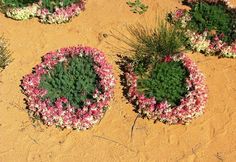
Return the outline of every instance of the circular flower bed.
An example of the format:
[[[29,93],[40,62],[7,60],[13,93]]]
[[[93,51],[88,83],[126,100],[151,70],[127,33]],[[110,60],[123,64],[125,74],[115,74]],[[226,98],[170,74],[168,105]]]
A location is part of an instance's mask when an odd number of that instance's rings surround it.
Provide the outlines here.
[[[43,6],[42,1],[37,2],[32,4],[28,6],[22,7],[10,7],[6,9],[6,15],[11,18],[17,20],[25,20],[34,17],[38,17],[40,22],[45,23],[50,23],[48,24],[57,23],[57,24],[69,22],[73,17],[79,15],[85,8],[85,0],[80,0],[79,2],[75,3],[73,3],[65,7],[59,7],[57,6],[53,8],[53,11],[51,11]]]
[[[55,125],[62,128],[71,128],[79,130],[84,130],[89,128],[100,121],[104,115],[108,107],[108,103],[113,95],[113,89],[115,82],[111,66],[105,61],[104,53],[96,49],[88,47],[77,46],[79,47],[63,48],[55,52],[50,52],[43,56],[43,61],[35,67],[32,73],[27,75],[23,78],[21,86],[22,86],[23,92],[27,97],[28,110],[30,116],[37,119],[41,119],[45,124],[50,125]],[[98,80],[94,91],[92,95],[92,99],[85,99],[84,103],[82,107],[77,107],[64,96],[60,96],[53,101],[50,100],[50,96],[46,97],[51,90],[42,88],[41,83],[45,77],[45,76],[49,76],[49,78],[53,78],[52,74],[52,70],[54,70],[58,64],[62,64],[65,70],[67,68],[69,60],[73,60],[73,58],[82,58],[87,57],[91,58],[93,65],[94,72],[95,72],[99,79]],[[73,98],[75,102],[78,98]],[[73,73],[77,72],[74,69]],[[58,78],[54,79],[58,81]],[[68,84],[64,83],[62,80],[63,84]],[[64,77],[64,75],[60,77]],[[75,75],[71,76],[74,77]]]
[[[220,57],[236,58],[236,9],[230,6],[228,0],[183,0],[187,5],[191,7],[191,10],[179,9],[172,13],[168,14],[168,21],[177,26],[181,29],[185,31],[185,34],[189,40],[187,46],[194,51],[201,52],[208,55],[210,54],[217,55]]]
[[[185,54],[179,54],[174,56],[169,56],[164,59],[165,62],[178,61],[182,62],[185,67],[189,73],[189,75],[186,79],[187,87],[188,91],[186,95],[180,99],[180,105],[173,106],[166,100],[160,102],[154,97],[147,98],[144,93],[140,93],[137,88],[139,88],[137,83],[138,77],[134,72],[133,66],[129,63],[126,67],[125,75],[126,83],[128,94],[129,101],[136,105],[136,110],[142,117],[146,117],[149,119],[158,120],[165,123],[170,124],[186,124],[190,122],[195,118],[203,114],[205,105],[207,100],[207,88],[202,73],[198,69],[194,62],[191,61]]]

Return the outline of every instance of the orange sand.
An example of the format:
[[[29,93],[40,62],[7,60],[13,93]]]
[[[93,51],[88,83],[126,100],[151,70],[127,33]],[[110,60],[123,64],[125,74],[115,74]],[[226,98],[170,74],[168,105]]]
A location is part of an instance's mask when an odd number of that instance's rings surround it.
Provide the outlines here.
[[[130,12],[129,7],[125,4],[125,0],[115,0],[111,1],[103,0],[89,0],[86,6],[86,11],[76,18],[70,23],[59,25],[49,25],[41,24],[35,19],[20,22],[9,19],[0,14],[0,32],[8,39],[10,44],[9,48],[13,53],[14,62],[0,74],[0,162],[67,162],[100,161],[148,162],[161,161],[159,162],[180,161],[186,162],[199,161],[206,162],[229,161],[234,162],[236,159],[236,60],[230,59],[219,59],[215,57],[208,57],[198,54],[188,54],[199,66],[207,78],[207,82],[209,89],[209,98],[205,114],[196,120],[191,124],[186,126],[180,125],[169,126],[161,123],[154,123],[145,119],[138,119],[135,126],[132,140],[130,134],[132,125],[137,114],[132,111],[132,107],[123,96],[119,79],[119,75],[121,72],[115,62],[119,59],[111,49],[109,42],[117,46],[121,45],[109,36],[105,38],[102,37],[103,33],[108,34],[112,31],[121,30],[127,25],[139,22],[152,23],[156,16],[162,16],[168,11],[181,6],[178,0],[148,0],[144,1],[150,7],[147,13],[143,15],[137,15]],[[47,127],[38,122],[33,123],[28,116],[23,99],[24,97],[19,86],[22,76],[31,72],[33,66],[40,62],[40,57],[49,51],[77,44],[84,44],[101,49],[105,52],[108,60],[113,66],[117,82],[115,89],[115,96],[110,105],[111,109],[107,113],[99,125],[95,126],[93,129],[81,132],[66,130],[62,131],[53,127]],[[236,0],[231,2],[236,4]]]

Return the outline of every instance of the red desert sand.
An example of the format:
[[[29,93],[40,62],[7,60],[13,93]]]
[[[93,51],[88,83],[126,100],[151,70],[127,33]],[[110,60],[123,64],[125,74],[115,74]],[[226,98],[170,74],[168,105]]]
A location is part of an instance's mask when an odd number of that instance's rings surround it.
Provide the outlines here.
[[[131,130],[135,119],[137,115],[122,93],[122,88],[119,77],[121,71],[116,63],[119,59],[114,46],[121,47],[121,43],[114,39],[111,34],[120,31],[126,35],[125,26],[140,22],[149,25],[155,24],[155,17],[163,17],[170,10],[174,11],[176,7],[183,7],[178,0],[147,0],[143,2],[150,7],[144,15],[133,14],[124,0],[109,1],[105,0],[89,0],[86,5],[86,10],[77,17],[73,18],[72,22],[60,25],[47,25],[39,23],[36,19],[17,21],[7,18],[0,14],[0,32],[8,39],[9,45],[14,60],[0,75],[0,162],[68,162],[99,161],[108,162],[113,161],[136,162],[165,162],[169,161],[198,162],[215,162],[220,161],[235,162],[236,156],[236,59],[219,58],[212,56],[207,57],[197,53],[187,55],[197,63],[197,64],[206,77],[209,91],[209,99],[205,110],[205,114],[188,125],[168,125],[158,122],[154,124],[152,120],[138,118],[134,127],[131,139]],[[62,131],[54,127],[48,127],[39,122],[32,122],[27,113],[23,95],[19,86],[23,76],[31,72],[33,67],[41,61],[41,56],[48,52],[64,47],[72,46],[82,44],[97,48],[105,52],[108,62],[113,65],[116,80],[115,95],[110,104],[110,109],[100,123],[93,128],[82,132],[67,130]],[[236,0],[231,0],[232,5],[236,6]]]

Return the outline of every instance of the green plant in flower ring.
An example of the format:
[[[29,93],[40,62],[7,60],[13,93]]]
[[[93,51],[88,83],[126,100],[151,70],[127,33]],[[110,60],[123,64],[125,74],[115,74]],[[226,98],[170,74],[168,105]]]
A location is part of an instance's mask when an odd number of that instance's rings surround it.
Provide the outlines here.
[[[77,57],[70,58],[66,61],[58,63],[54,68],[55,69],[50,70],[48,74],[44,74],[41,79],[40,84],[40,88],[46,89],[47,93],[44,97],[44,99],[49,99],[52,103],[56,101],[56,99],[62,97],[66,97],[70,103],[72,105],[76,107],[83,107],[87,98],[93,101],[93,94],[96,88],[99,88],[99,79],[93,68],[93,62],[91,58],[87,56],[79,57],[81,56],[75,56]]]
[[[206,30],[211,31],[210,33],[212,33],[212,39],[216,33],[218,35],[222,34],[224,35],[222,39],[227,42],[231,42],[235,41],[236,37],[236,18],[235,13],[231,13],[226,7],[220,4],[209,4],[204,2],[200,2],[200,3],[193,4],[193,6],[191,6],[191,10],[189,12],[192,18],[188,24],[188,28],[189,28],[198,32],[202,33]]]
[[[151,72],[143,78],[139,78],[138,81],[138,89],[139,91],[144,93],[146,97],[155,97],[158,102],[164,101],[166,100],[173,106],[178,105],[180,100],[188,91],[186,82],[185,78],[189,75],[187,69],[183,66],[182,62],[176,62],[172,61],[170,62],[160,62],[156,63],[156,64]]]
[[[132,54],[131,63],[132,69],[137,77],[137,88],[140,93],[138,94],[143,94],[149,98],[154,96],[157,102],[161,102],[166,100],[173,106],[178,105],[180,101],[185,95],[188,91],[187,86],[186,79],[189,75],[188,71],[185,67],[182,62],[171,60],[174,56],[179,54],[184,47],[184,44],[187,40],[183,32],[174,26],[169,25],[163,21],[159,21],[155,27],[146,27],[141,24],[129,27],[128,30],[131,35],[131,38],[123,35],[122,41],[130,48],[125,51]]]

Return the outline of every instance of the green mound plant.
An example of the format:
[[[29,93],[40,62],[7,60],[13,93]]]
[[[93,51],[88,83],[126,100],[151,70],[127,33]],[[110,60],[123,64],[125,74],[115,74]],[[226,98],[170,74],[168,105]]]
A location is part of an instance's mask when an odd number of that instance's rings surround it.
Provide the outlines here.
[[[175,62],[171,61],[173,62],[161,62],[156,64],[148,76],[144,78],[139,78],[138,83],[138,88],[139,92],[143,92],[144,93],[146,97],[152,97],[154,96],[158,102],[160,102],[166,100],[173,106],[177,105],[182,97],[186,94],[188,90],[187,87],[185,79],[188,75],[188,71],[186,70],[181,62]]]
[[[93,62],[91,58],[87,56],[82,56],[84,57],[75,56],[77,57],[70,58],[66,61],[57,64],[54,68],[55,69],[50,70],[48,74],[43,75],[40,82],[40,88],[46,89],[48,93],[44,96],[44,100],[45,99],[49,98],[52,103],[56,101],[56,99],[62,97],[66,97],[70,103],[72,105],[76,107],[83,107],[85,103],[86,99],[94,100],[93,99],[93,94],[95,90],[95,88],[99,88],[99,79],[93,68]]]
[[[200,3],[195,3],[191,6],[191,10],[189,12],[191,17],[192,17],[190,22],[188,24],[188,28],[189,28],[196,31],[201,33],[205,31],[206,30],[210,31],[211,35],[210,34],[211,39],[215,34],[220,35],[224,34],[223,35],[223,40],[227,42],[233,42],[236,38],[236,31],[235,33],[236,25],[236,17],[235,13],[230,12],[225,5],[221,4],[209,4],[205,2],[198,2]]]

